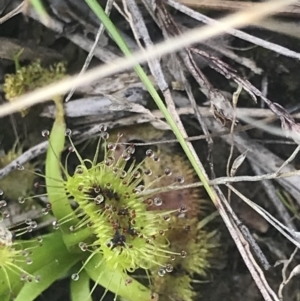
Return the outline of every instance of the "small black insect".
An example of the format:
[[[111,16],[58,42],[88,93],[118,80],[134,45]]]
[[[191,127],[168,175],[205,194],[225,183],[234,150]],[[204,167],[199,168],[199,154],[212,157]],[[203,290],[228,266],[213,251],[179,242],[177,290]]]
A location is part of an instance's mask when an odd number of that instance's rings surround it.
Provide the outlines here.
[[[111,189],[104,189],[103,191],[103,195],[109,199],[109,200],[113,200],[113,199],[117,201],[121,200],[120,199],[120,195],[119,197],[118,193],[115,192]]]
[[[137,231],[133,228],[132,229],[131,225],[129,225],[127,231],[131,236],[136,236],[137,235]]]
[[[125,216],[129,215],[129,210],[127,208],[123,208],[118,211],[118,215]]]
[[[126,239],[125,235],[121,234],[119,230],[116,230],[116,231],[111,241],[112,245],[111,249],[113,249],[119,246],[125,246]]]

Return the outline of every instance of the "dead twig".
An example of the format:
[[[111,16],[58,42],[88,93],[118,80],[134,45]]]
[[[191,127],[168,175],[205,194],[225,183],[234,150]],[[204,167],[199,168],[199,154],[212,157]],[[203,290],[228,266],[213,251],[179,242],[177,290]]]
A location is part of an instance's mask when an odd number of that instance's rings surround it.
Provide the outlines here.
[[[206,9],[217,10],[221,10],[236,11],[246,9],[251,9],[255,4],[252,2],[248,1],[239,1],[221,0],[223,1],[217,0],[209,0],[211,1],[203,0],[181,0],[177,1],[179,2],[190,7],[195,7],[193,8],[200,7]],[[298,17],[300,14],[300,9],[299,5],[295,4],[296,5],[291,5],[277,11],[276,15],[280,15]]]
[[[285,224],[288,227],[296,231],[296,228],[288,211],[277,194],[276,189],[272,182],[269,180],[261,180],[260,182],[265,191],[268,196],[269,200],[274,206],[277,212],[281,219]],[[256,165],[251,162],[249,162],[253,170],[258,176],[263,175],[261,169]]]
[[[291,177],[297,173],[291,165],[284,166],[283,172],[291,172],[290,177],[286,177],[276,176],[276,172],[279,167],[283,164],[283,160],[279,158],[271,152],[261,145],[255,142],[250,140],[248,136],[244,133],[240,134],[236,134],[234,138],[235,140],[235,145],[240,152],[242,153],[248,150],[247,159],[253,162],[253,164],[257,165],[266,173],[271,173],[271,179],[276,179],[276,181],[282,185],[298,202],[300,205],[300,192],[299,185],[297,177]],[[207,122],[209,128],[213,131],[222,131],[223,129],[221,125],[217,121],[210,118]],[[230,143],[231,139],[227,136],[221,136],[229,145]],[[265,176],[260,178],[260,180],[265,179],[270,179],[269,177]],[[243,178],[246,179],[246,176]]]
[[[294,258],[298,250],[298,248],[295,248],[295,249],[288,260],[281,260],[277,262],[276,262],[275,266],[280,265],[278,264],[283,264],[282,273],[282,282],[279,287],[278,291],[278,295],[281,301],[282,299],[283,301],[283,289],[286,284],[295,276],[295,273],[293,273],[294,269],[291,273],[289,277],[287,277],[287,269]],[[299,266],[298,265],[296,268],[298,267],[298,271],[299,270]],[[299,271],[298,272],[299,275]]]
[[[33,61],[37,59],[41,60],[45,63],[51,63],[63,60],[63,56],[59,53],[53,50],[46,47],[36,45],[36,43],[30,42],[20,41],[20,40],[3,37],[0,37],[0,58],[11,60],[13,60],[14,54],[19,53],[21,50],[22,52],[19,57],[20,61],[25,60],[29,60]]]
[[[287,160],[280,166],[276,173],[279,174],[282,169],[287,165],[291,163],[299,152],[300,150],[300,145],[297,146],[297,147]]]
[[[65,34],[65,37],[81,48],[87,51],[88,52],[90,52],[93,47],[93,41],[92,41],[85,36],[81,34],[75,33],[71,34]],[[95,57],[104,62],[108,63],[115,60],[120,57],[114,53],[106,48],[99,45],[94,49],[93,53]],[[62,33],[63,31],[64,25],[60,22],[59,21],[54,19],[49,16],[49,22],[46,24],[47,28],[48,28],[58,33]],[[41,19],[32,8],[28,12],[28,16],[33,19],[41,23],[43,23]],[[73,83],[72,87],[72,89],[74,85]]]
[[[2,24],[16,15],[20,14],[21,12],[22,14],[27,5],[25,0],[24,1],[11,11],[4,16],[0,18],[0,24]]]
[[[224,216],[222,216],[223,220],[227,227],[233,239],[236,244],[239,251],[251,275],[262,295],[265,301],[278,301],[278,299],[274,292],[270,288],[268,284],[265,279],[264,275],[260,268],[256,263],[254,259],[248,246],[247,242],[242,235],[237,225],[232,222],[229,218],[227,214]],[[227,208],[230,208],[229,204],[218,186],[214,186],[217,194],[221,201],[221,206],[222,210],[226,210],[223,206],[224,203],[227,203]]]
[[[176,66],[178,66],[180,79],[183,83],[189,99],[194,110],[197,119],[200,125],[202,130],[207,137],[206,140],[208,144],[208,162],[210,167],[211,177],[215,179],[215,175],[213,161],[213,141],[209,134],[207,127],[199,110],[194,97],[192,93],[191,87],[185,76],[180,63],[178,59],[177,61],[177,56],[173,54],[171,58]],[[163,33],[166,39],[167,39],[171,36],[181,35],[181,31],[175,22],[172,17],[166,9],[161,1],[153,13],[154,15],[156,11],[157,21],[163,29]],[[186,49],[180,51],[179,54],[183,63],[188,69],[198,83],[201,87],[205,87],[206,91],[210,91],[213,90],[211,85],[208,80],[198,67],[193,58],[188,47],[184,48]],[[208,98],[212,94],[208,92]],[[215,99],[211,98],[209,99],[212,101]]]
[[[229,188],[240,198],[253,209],[275,228],[284,236],[297,247],[299,248],[300,246],[300,233],[291,229],[287,227],[276,219],[274,216],[264,209],[246,197],[240,192],[231,185],[227,184],[226,186]]]

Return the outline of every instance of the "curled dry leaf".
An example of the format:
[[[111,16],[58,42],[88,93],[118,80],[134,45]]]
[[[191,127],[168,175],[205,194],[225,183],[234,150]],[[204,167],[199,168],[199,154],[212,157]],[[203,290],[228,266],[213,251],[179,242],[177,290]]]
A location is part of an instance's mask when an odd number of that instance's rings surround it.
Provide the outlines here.
[[[231,124],[234,119],[233,109],[232,105],[222,94],[222,93],[216,90],[211,90],[209,93],[209,97],[211,104],[211,111],[216,119],[222,123],[222,125],[230,127]]]
[[[270,109],[278,116],[281,122],[281,126],[287,138],[293,139],[299,146],[300,142],[300,126],[291,115],[291,114],[287,112],[287,110],[277,103],[272,103],[270,104],[269,105]]]
[[[241,166],[245,159],[247,155],[248,150],[247,150],[244,152],[239,156],[235,159],[232,165],[230,172],[230,176],[233,177],[236,173],[238,168]]]
[[[299,275],[300,273],[300,265],[297,265],[292,271],[287,281],[287,282],[289,281],[294,277]]]

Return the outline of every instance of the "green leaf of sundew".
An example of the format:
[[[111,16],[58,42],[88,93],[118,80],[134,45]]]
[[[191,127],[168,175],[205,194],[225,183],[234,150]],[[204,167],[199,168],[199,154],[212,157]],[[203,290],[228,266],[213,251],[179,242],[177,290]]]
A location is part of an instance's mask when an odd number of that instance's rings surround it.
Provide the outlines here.
[[[38,275],[41,277],[41,281],[37,283],[25,283],[17,296],[13,301],[32,301],[36,298],[46,289],[53,283],[62,276],[75,264],[81,259],[78,254],[62,253],[64,254],[59,254],[55,260],[45,265],[33,275]]]
[[[63,238],[65,243],[68,248],[71,248],[75,245],[84,240],[92,234],[91,230],[87,228],[73,233],[69,230],[71,226],[79,222],[74,213],[70,205],[63,183],[61,164],[60,162],[61,158],[61,154],[64,149],[66,126],[64,118],[64,109],[60,96],[53,100],[56,102],[56,116],[49,139],[49,147],[47,151],[45,172],[46,180],[46,184],[49,200],[52,206],[52,211],[58,222],[67,218],[68,222],[62,222],[59,227],[63,234]]]
[[[64,218],[69,217],[71,218],[74,213],[71,207],[63,184],[63,180],[61,172],[61,166],[60,162],[61,154],[64,150],[66,126],[64,118],[64,111],[63,106],[60,100],[56,100],[56,116],[51,132],[49,139],[49,146],[47,151],[46,160],[45,172],[46,180],[46,184],[48,196],[52,206],[52,211],[54,215],[58,221]],[[66,222],[61,225],[60,228],[64,233],[69,233],[70,222]]]
[[[64,118],[64,109],[60,96],[54,99],[56,106],[56,116],[49,139],[49,147],[47,151],[45,172],[46,180],[46,184],[49,200],[52,206],[52,211],[58,222],[65,220],[69,220],[66,222],[62,222],[59,227],[63,234],[64,241],[67,247],[70,248],[89,237],[93,233],[88,227],[80,231],[70,232],[70,226],[71,226],[79,222],[75,215],[75,214],[70,205],[63,182],[61,164],[60,162],[62,153],[64,149],[66,126]]]
[[[87,273],[94,281],[108,290],[125,299],[129,301],[137,301],[135,300],[143,301],[147,301],[154,300],[151,297],[151,291],[136,280],[131,277],[120,270],[112,269],[112,267],[108,267],[100,254],[95,254],[90,261],[86,264],[85,269]],[[126,281],[130,280],[130,284],[126,285]]]
[[[92,299],[90,295],[90,278],[86,271],[84,270],[83,269],[80,273],[80,276],[78,280],[76,281],[71,280],[71,300],[74,301],[92,301]]]
[[[1,301],[10,301],[11,296],[9,294],[5,294],[7,295],[1,296]]]
[[[68,234],[64,234],[64,240],[65,244],[69,250],[69,251],[74,252],[81,252],[78,246],[78,243],[86,240],[94,234],[90,228],[84,228],[83,230],[77,231],[73,233]]]

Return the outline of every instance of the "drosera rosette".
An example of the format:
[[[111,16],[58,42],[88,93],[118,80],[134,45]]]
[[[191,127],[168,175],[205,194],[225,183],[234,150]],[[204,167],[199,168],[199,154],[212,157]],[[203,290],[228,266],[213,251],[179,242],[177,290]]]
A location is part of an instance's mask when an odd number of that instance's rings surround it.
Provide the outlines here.
[[[36,175],[33,173],[35,169],[36,165],[28,162],[23,165],[26,170],[32,171],[32,173],[28,173],[26,177],[24,177],[24,174],[19,172],[16,170],[11,171],[10,173],[0,180],[0,186],[3,191],[5,191],[5,195],[9,200],[17,201],[19,197],[24,197],[28,195],[32,192],[32,189]],[[16,143],[15,143],[11,150],[6,153],[0,154],[0,169],[3,168],[16,159],[22,154],[23,148]]]
[[[153,204],[159,207],[163,201],[159,198],[152,199],[150,195],[145,194],[146,190],[165,176],[163,175],[144,187],[143,182],[144,177],[151,176],[152,170],[143,168],[143,161],[137,165],[135,160],[128,164],[129,160],[133,158],[135,148],[133,144],[127,147],[119,158],[115,158],[114,152],[117,148],[118,140],[114,143],[105,143],[109,136],[105,126],[100,126],[100,135],[104,145],[104,157],[101,163],[97,161],[100,142],[93,160],[83,159],[77,151],[71,139],[71,151],[75,153],[80,162],[73,175],[68,174],[67,169],[64,170],[65,176],[64,186],[68,196],[79,206],[75,210],[79,222],[71,227],[72,232],[84,227],[89,227],[96,237],[93,243],[89,244],[79,243],[82,249],[89,249],[93,254],[98,253],[102,254],[107,264],[114,268],[129,272],[133,272],[139,268],[148,269],[153,266],[159,266],[161,261],[174,256],[180,256],[180,253],[173,253],[169,251],[169,243],[165,234],[169,229],[168,222],[171,214],[178,210],[167,210],[162,212],[146,210]],[[146,157],[158,162],[158,160],[153,151],[149,149],[146,153]],[[67,130],[66,135],[70,138],[71,131]],[[59,225],[65,221],[58,221]]]
[[[61,236],[58,236],[53,233],[41,236],[34,236],[33,232],[37,229],[38,225],[37,221],[28,218],[22,222],[15,224],[11,224],[10,215],[10,211],[8,210],[6,201],[2,199],[0,202],[0,266],[0,301],[24,301],[22,300],[32,301],[46,288],[57,279],[57,267],[54,265],[59,265],[58,273],[63,274],[67,266],[68,269],[82,258],[69,254],[62,243]],[[1,195],[5,195],[1,189]]]
[[[160,300],[169,300],[171,299],[177,301],[183,300],[181,296],[185,296],[184,300],[189,301],[195,300],[192,298],[201,296],[201,292],[196,293],[192,283],[196,282],[195,278],[201,277],[202,279],[207,280],[207,273],[210,272],[213,267],[221,262],[221,247],[217,233],[217,231],[208,231],[204,226],[216,216],[212,214],[205,220],[198,221],[198,219],[193,219],[188,222],[181,218],[175,218],[176,222],[177,228],[172,231],[171,230],[168,237],[173,243],[170,249],[175,252],[184,246],[188,255],[185,259],[180,261],[175,258],[172,267],[172,274],[167,268],[162,275],[157,276],[156,270],[153,271],[152,276],[153,288],[160,296]],[[181,229],[177,229],[181,223]],[[174,283],[178,283],[175,287]]]
[[[12,299],[17,295],[17,288],[24,283],[40,282],[40,276],[38,275],[33,276],[28,270],[28,267],[33,263],[31,256],[34,249],[40,245],[42,238],[38,238],[33,245],[32,241],[20,240],[19,239],[24,233],[31,232],[34,227],[36,227],[36,222],[28,220],[26,226],[13,231],[10,230],[5,226],[3,221],[0,222],[0,289],[1,295],[5,292],[10,295]]]
[[[171,266],[166,259],[164,268],[153,267],[151,270],[151,277],[153,290],[159,294],[159,300],[191,301],[194,297],[199,296],[193,288],[194,278],[199,276],[207,280],[207,274],[213,268],[219,266],[222,261],[222,247],[220,242],[218,229],[213,230],[215,225],[208,227],[218,214],[216,211],[212,213],[212,205],[206,197],[202,189],[188,186],[198,180],[194,171],[190,164],[173,145],[167,144],[157,144],[157,155],[160,159],[160,165],[148,158],[144,161],[144,168],[148,168],[152,170],[152,175],[143,178],[145,187],[151,182],[151,187],[155,192],[153,198],[162,200],[161,206],[150,205],[147,209],[153,211],[170,211],[178,209],[170,215],[169,226],[169,231],[165,234],[170,242],[170,250],[175,253],[180,252],[183,257],[187,257],[183,260],[173,256]],[[134,140],[149,142],[149,138],[161,140],[167,131],[161,131],[148,124],[137,127],[126,127],[127,140],[122,138],[122,143]],[[156,178],[163,174],[169,175],[162,178],[159,182],[154,182]],[[174,187],[174,178],[179,183],[181,187]]]
[[[172,300],[179,301],[181,300],[192,301],[194,297],[199,296],[193,289],[193,285],[195,275],[206,277],[209,270],[221,261],[221,247],[217,230],[208,230],[207,225],[219,214],[216,212],[209,214],[210,209],[210,204],[204,196],[202,191],[198,188],[189,187],[196,179],[192,168],[187,160],[179,153],[174,153],[174,149],[164,148],[160,148],[160,156],[163,163],[171,166],[175,172],[180,171],[183,176],[181,180],[182,188],[183,189],[159,192],[154,196],[162,198],[164,202],[160,208],[152,206],[149,210],[171,210],[179,207],[177,214],[173,214],[170,223],[171,228],[167,235],[168,239],[172,242],[170,248],[172,252],[176,253],[184,248],[186,257],[184,261],[177,258],[173,258],[172,269],[166,268],[163,273],[157,274],[155,268],[152,272],[152,278],[154,290],[160,295],[160,300]],[[169,186],[173,184],[167,177],[163,181],[163,186]],[[153,165],[151,161],[146,160],[145,164],[151,168]],[[163,171],[156,170],[157,175]],[[146,182],[153,179],[144,178]],[[172,173],[171,168],[167,172]],[[185,187],[182,183],[185,182]]]
[[[10,102],[12,102],[18,97],[26,93],[45,86],[55,82],[61,79],[66,76],[66,71],[65,64],[62,62],[52,65],[47,68],[42,66],[41,61],[37,60],[29,64],[30,65],[20,67],[19,65],[18,58],[21,53],[20,53],[15,56],[16,70],[16,74],[6,74],[4,79],[3,90],[5,94],[5,98]],[[24,109],[20,112],[23,117],[28,113],[28,109]]]
[[[62,189],[73,207],[72,212],[56,220],[53,225],[55,229],[61,228],[70,241],[86,254],[86,258],[80,270],[72,275],[72,279],[76,281],[80,278],[80,273],[83,269],[91,270],[91,262],[97,258],[97,263],[92,269],[100,268],[113,271],[116,275],[122,273],[122,280],[117,286],[117,290],[122,286],[126,285],[130,291],[131,278],[126,276],[139,269],[149,271],[154,267],[158,267],[158,273],[167,266],[171,266],[172,260],[177,257],[181,258],[186,256],[184,249],[174,253],[170,248],[170,242],[166,233],[171,229],[169,223],[172,214],[176,214],[180,209],[157,211],[148,209],[153,205],[160,207],[163,199],[157,197],[152,199],[152,194],[146,192],[154,185],[169,175],[165,173],[144,185],[144,178],[152,175],[151,169],[144,167],[144,160],[138,164],[134,158],[135,148],[134,143],[125,148],[120,156],[116,156],[120,134],[115,142],[108,142],[109,135],[105,126],[100,125],[100,137],[93,160],[83,159],[73,144],[71,130],[67,129],[65,133],[71,145],[64,165],[60,164],[62,172],[62,178],[46,178],[48,192],[52,188],[51,201],[54,216],[62,212],[54,208],[62,201]],[[68,169],[68,161],[73,153],[80,162],[72,174]],[[150,148],[146,153],[146,159],[160,164],[159,159]],[[98,161],[100,149],[104,151],[103,160]],[[47,138],[51,134],[47,131],[43,131],[43,136]],[[101,284],[102,273],[96,281]],[[179,177],[174,180],[174,184],[178,182]],[[67,232],[64,225],[68,225]]]
[[[191,284],[192,280],[191,276],[184,271],[175,271],[171,273],[167,273],[162,277],[155,277],[153,280],[153,286],[159,295],[159,300],[186,301],[193,301],[197,294],[193,289]]]

